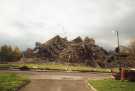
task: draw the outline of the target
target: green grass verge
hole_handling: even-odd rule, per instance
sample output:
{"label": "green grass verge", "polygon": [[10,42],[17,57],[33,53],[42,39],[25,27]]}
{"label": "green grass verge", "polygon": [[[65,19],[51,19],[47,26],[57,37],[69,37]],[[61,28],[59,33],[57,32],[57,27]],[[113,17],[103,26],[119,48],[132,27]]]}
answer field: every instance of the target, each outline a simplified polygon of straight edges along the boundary
{"label": "green grass verge", "polygon": [[[67,66],[66,64],[63,64],[49,63],[44,64],[46,63],[43,64],[0,64],[0,68],[5,68],[3,67],[12,68],[18,68],[24,66],[26,66],[31,69],[40,70],[50,70],[65,71],[71,71],[86,72],[111,72],[111,69],[107,68],[93,68],[88,66],[82,65],[77,64],[79,65],[71,65]],[[117,68],[115,70],[117,73]]]}
{"label": "green grass verge", "polygon": [[117,80],[113,80],[109,79],[107,80],[90,80],[89,83],[96,89],[98,90],[96,91],[135,91],[135,82],[123,81]]}
{"label": "green grass verge", "polygon": [[28,79],[27,76],[23,75],[21,75],[13,73],[0,73],[0,91],[15,91],[22,85],[24,85],[27,81],[28,83]]}

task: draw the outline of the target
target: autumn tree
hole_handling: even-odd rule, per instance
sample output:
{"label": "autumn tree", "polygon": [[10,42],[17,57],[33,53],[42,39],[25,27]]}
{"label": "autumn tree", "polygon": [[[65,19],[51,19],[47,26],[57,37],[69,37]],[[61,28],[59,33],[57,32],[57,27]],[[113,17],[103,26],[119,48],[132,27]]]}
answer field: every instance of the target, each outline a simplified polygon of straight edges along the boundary
{"label": "autumn tree", "polygon": [[1,45],[0,52],[0,62],[3,63],[14,61],[16,61],[20,59],[21,57],[21,53],[20,49],[16,47],[16,48],[13,49],[12,47],[7,45],[3,45],[2,47]]}
{"label": "autumn tree", "polygon": [[20,49],[18,47],[14,47],[16,48],[13,50],[13,55],[14,57],[13,58],[15,61],[20,60],[20,59],[22,56]]}
{"label": "autumn tree", "polygon": [[135,40],[132,40],[130,43],[129,47],[130,55],[134,61],[135,59]]}
{"label": "autumn tree", "polygon": [[9,57],[8,54],[9,56],[9,52],[8,47],[9,46],[5,45],[0,48],[1,49],[0,52],[0,59],[2,63],[6,62]]}

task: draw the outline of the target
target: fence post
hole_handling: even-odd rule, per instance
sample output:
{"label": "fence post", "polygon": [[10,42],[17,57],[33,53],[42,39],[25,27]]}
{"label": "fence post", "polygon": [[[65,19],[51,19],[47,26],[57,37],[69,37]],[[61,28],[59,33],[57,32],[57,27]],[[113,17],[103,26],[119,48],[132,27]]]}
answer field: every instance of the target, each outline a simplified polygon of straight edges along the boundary
{"label": "fence post", "polygon": [[116,75],[114,73],[114,68],[111,68],[111,69],[112,76]]}
{"label": "fence post", "polygon": [[121,67],[120,72],[120,78],[121,80],[125,80],[125,71],[124,67]]}

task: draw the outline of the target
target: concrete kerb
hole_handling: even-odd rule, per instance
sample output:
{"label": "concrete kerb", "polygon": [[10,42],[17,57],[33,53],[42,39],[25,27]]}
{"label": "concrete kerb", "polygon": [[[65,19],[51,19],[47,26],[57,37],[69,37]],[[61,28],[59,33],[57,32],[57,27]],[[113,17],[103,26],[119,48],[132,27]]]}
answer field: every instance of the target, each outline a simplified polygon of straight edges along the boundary
{"label": "concrete kerb", "polygon": [[88,84],[89,88],[93,91],[97,91],[89,82]]}

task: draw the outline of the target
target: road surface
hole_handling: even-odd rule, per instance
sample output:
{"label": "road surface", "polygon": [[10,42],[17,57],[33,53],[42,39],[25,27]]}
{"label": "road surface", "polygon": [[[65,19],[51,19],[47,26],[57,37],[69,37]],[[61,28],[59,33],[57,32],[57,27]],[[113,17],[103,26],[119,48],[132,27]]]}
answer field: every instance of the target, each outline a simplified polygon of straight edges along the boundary
{"label": "road surface", "polygon": [[42,79],[38,80],[40,79],[34,79],[36,80],[32,80],[31,83],[26,86],[19,91],[91,91],[88,87],[86,83],[84,82],[86,81],[80,80],[65,80],[51,79]]}
{"label": "road surface", "polygon": [[102,79],[111,78],[111,74],[110,73],[106,73],[90,72],[85,73],[73,72],[75,73],[69,72],[43,72],[27,71],[0,71],[1,72],[13,72],[21,74],[23,73],[24,74],[28,74],[30,76],[31,82],[20,90],[21,91],[92,91],[89,87],[88,89],[87,80],[88,79]]}

